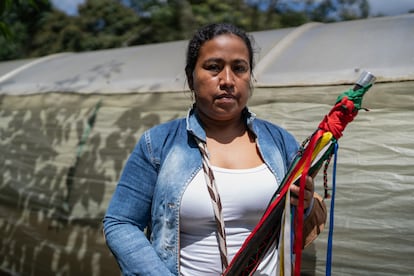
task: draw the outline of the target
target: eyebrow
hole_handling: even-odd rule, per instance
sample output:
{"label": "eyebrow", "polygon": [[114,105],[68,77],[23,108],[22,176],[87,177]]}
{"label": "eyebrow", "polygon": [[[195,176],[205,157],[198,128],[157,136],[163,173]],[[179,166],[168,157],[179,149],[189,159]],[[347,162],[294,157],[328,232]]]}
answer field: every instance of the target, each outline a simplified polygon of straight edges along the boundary
{"label": "eyebrow", "polygon": [[[203,63],[210,62],[219,62],[224,60],[221,58],[216,58],[212,57],[214,58],[210,58],[204,61]],[[232,62],[238,63],[243,63],[248,65],[250,63],[247,60],[243,59],[236,59],[231,62],[234,63]]]}

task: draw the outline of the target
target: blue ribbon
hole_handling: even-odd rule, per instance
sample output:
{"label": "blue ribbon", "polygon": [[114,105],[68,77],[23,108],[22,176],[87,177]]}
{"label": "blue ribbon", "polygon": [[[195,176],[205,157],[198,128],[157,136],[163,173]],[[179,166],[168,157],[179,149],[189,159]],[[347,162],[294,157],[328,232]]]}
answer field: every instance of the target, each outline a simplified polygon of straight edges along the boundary
{"label": "blue ribbon", "polygon": [[330,276],[331,275],[332,263],[332,243],[333,239],[334,219],[334,203],[335,199],[336,181],[337,154],[338,148],[339,147],[338,143],[335,143],[334,150],[334,161],[333,168],[332,185],[331,200],[330,211],[329,226],[328,241],[327,245],[326,264],[326,276]]}

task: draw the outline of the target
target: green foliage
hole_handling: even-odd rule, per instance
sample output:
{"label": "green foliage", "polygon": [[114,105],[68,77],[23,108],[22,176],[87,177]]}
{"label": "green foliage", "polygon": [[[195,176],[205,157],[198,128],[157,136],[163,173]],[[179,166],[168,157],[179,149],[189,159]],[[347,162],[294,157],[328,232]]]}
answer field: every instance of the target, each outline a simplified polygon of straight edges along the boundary
{"label": "green foliage", "polygon": [[55,53],[69,51],[79,51],[83,49],[79,45],[81,40],[82,42],[83,33],[77,25],[75,18],[69,17],[65,14],[59,11],[54,11],[45,14],[39,23],[39,28],[37,31],[35,36],[33,36],[32,45],[30,56],[42,56]]}
{"label": "green foliage", "polygon": [[36,33],[38,26],[38,22],[40,21],[44,11],[51,11],[51,4],[46,0],[4,0],[0,0],[2,3],[0,13],[1,18],[0,21],[2,37],[0,35],[0,60],[9,60],[27,57],[32,45],[32,36]]}
{"label": "green foliage", "polygon": [[12,2],[11,1],[13,0],[1,0],[0,3],[0,32],[3,37],[7,39],[11,39],[11,33],[6,23],[4,22],[3,21],[3,16],[5,13],[10,7]]}
{"label": "green foliage", "polygon": [[317,2],[319,2],[316,6],[311,12],[309,17],[312,21],[327,22],[339,21],[359,19],[368,17],[370,8],[369,5],[368,0],[339,0],[335,1],[331,0],[321,0],[323,1],[308,0],[308,5],[313,5]]}
{"label": "green foliage", "polygon": [[290,11],[285,13],[280,16],[280,23],[282,28],[285,27],[290,27],[299,26],[309,21],[305,14],[300,12],[299,12]]}
{"label": "green foliage", "polygon": [[12,35],[6,23],[5,23],[1,21],[0,22],[0,32],[2,36],[8,40],[10,40],[12,37]]}
{"label": "green foliage", "polygon": [[10,35],[10,37],[0,37],[0,59],[5,60],[9,60],[21,58],[24,54],[25,50],[23,46],[25,41],[27,37],[25,34],[27,33],[25,26],[19,23],[16,24],[14,24],[12,28],[7,27],[8,32],[13,32],[19,34],[21,34],[12,39]]}
{"label": "green foliage", "polygon": [[93,50],[127,46],[129,45],[129,41],[134,39],[134,38],[140,31],[142,27],[141,20],[134,10],[123,5],[118,2],[111,0],[90,0],[79,7],[79,15],[76,19],[76,23],[83,35],[81,44],[82,50]]}
{"label": "green foliage", "polygon": [[232,23],[248,31],[255,31],[302,25],[310,21],[329,22],[367,17],[369,13],[369,6],[367,0],[304,0],[304,9],[298,11],[288,6],[284,6],[277,0],[260,1],[256,0],[204,0],[88,0],[78,7],[78,15],[70,16],[53,8],[48,0],[0,0],[0,60],[8,60],[42,56],[66,51],[76,52],[87,51],[177,40],[188,39],[196,29],[205,24],[216,22],[227,22]]}

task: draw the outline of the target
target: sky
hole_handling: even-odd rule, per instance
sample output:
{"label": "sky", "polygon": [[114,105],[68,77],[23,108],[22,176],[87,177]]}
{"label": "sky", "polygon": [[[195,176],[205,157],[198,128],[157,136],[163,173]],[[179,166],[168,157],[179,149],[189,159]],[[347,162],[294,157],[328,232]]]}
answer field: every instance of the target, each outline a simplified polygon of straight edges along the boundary
{"label": "sky", "polygon": [[[376,15],[380,14],[385,15],[396,15],[408,13],[410,10],[414,10],[414,0],[369,0],[370,5],[371,9],[371,15]],[[84,2],[86,0],[51,0],[52,4],[58,9],[63,11],[70,15],[76,15],[77,11],[77,5]]]}
{"label": "sky", "polygon": [[77,13],[77,6],[80,4],[85,2],[85,0],[51,0],[51,2],[55,8],[65,12],[66,13],[70,15],[76,15]]}

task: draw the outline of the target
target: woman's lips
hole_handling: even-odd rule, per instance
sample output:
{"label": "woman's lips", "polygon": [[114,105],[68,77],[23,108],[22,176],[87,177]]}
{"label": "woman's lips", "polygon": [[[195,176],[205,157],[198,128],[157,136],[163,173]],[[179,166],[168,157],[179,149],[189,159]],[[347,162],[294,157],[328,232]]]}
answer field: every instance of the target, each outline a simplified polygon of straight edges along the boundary
{"label": "woman's lips", "polygon": [[233,99],[235,98],[234,95],[226,93],[222,94],[221,94],[217,96],[216,95],[216,99],[224,99],[222,98],[227,99]]}
{"label": "woman's lips", "polygon": [[230,94],[222,94],[216,97],[215,96],[215,100],[217,104],[225,104],[223,105],[230,104],[234,104],[235,100],[236,102],[236,97],[234,95]]}

